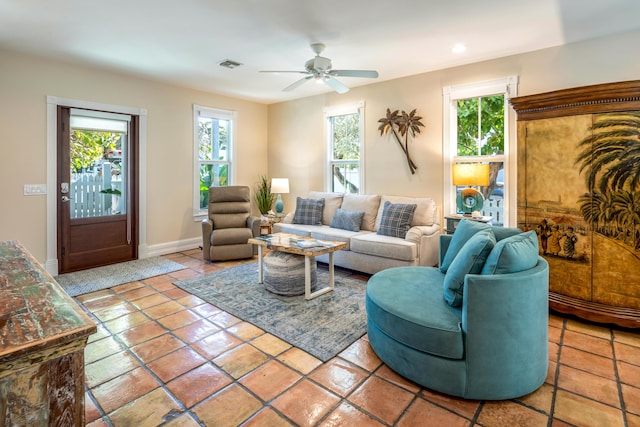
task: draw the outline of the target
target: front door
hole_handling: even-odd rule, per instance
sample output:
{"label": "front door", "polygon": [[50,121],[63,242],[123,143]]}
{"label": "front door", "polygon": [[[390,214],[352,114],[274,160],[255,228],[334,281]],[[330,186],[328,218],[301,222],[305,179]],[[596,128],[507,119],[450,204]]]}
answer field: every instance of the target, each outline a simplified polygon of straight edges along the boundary
{"label": "front door", "polygon": [[137,145],[138,121],[137,116],[71,108],[58,106],[58,137],[57,152],[58,262],[60,274],[114,263],[137,259],[138,233]]}

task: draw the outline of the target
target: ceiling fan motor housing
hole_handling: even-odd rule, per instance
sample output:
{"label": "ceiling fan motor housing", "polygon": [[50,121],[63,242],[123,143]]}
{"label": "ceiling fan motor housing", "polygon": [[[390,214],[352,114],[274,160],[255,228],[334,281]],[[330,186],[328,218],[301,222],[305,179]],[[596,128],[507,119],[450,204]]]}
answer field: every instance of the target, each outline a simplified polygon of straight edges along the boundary
{"label": "ceiling fan motor housing", "polygon": [[306,62],[305,67],[310,72],[314,71],[323,72],[331,69],[331,60],[327,58],[319,56],[316,56]]}

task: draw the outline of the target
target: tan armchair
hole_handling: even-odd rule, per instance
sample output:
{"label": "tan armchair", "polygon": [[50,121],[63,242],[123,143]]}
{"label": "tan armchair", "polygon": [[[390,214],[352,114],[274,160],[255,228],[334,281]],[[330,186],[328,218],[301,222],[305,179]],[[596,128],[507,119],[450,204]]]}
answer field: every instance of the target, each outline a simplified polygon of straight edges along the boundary
{"label": "tan armchair", "polygon": [[249,258],[257,253],[257,248],[247,242],[250,238],[259,236],[260,230],[260,219],[251,215],[250,190],[248,186],[230,186],[226,187],[209,187],[208,218],[202,221],[203,241],[203,258],[212,261],[220,261]]}

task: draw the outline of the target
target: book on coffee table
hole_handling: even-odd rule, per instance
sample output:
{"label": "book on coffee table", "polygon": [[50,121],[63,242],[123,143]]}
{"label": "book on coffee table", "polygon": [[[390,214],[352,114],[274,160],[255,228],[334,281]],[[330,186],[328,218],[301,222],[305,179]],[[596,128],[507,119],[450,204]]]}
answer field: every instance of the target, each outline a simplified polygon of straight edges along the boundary
{"label": "book on coffee table", "polygon": [[302,248],[310,248],[315,247],[324,246],[323,243],[317,240],[313,240],[301,239],[297,241],[297,245]]}

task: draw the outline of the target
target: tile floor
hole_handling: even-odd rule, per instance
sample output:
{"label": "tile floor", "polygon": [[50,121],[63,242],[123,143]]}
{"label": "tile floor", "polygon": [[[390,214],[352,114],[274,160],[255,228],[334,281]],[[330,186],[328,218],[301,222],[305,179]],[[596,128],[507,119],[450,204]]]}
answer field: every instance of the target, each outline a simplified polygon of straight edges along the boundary
{"label": "tile floor", "polygon": [[202,262],[199,249],[166,256],[189,267],[173,273],[81,296],[77,299],[98,323],[98,333],[91,337],[85,352],[86,376],[86,422],[88,426],[291,426],[593,426],[640,427],[640,333],[599,326],[553,314],[549,318],[549,372],[546,382],[538,391],[519,399],[496,402],[466,401],[426,390],[396,375],[379,360],[369,346],[366,335],[329,362],[325,363],[269,334],[175,287],[173,282],[239,264],[235,262],[214,264]]}

